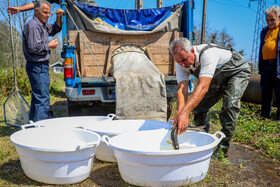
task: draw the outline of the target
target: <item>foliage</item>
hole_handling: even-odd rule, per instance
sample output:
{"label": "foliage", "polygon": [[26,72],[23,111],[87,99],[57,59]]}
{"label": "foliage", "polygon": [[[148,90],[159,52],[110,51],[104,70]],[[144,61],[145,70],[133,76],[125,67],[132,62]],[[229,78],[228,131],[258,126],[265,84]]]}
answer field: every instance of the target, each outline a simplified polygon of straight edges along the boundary
{"label": "foliage", "polygon": [[[14,81],[14,73],[12,68],[8,68],[6,69],[0,69],[0,82],[1,86],[0,91],[0,95],[6,97],[10,94],[14,87],[15,86]],[[25,69],[23,68],[17,68],[16,71],[17,86],[21,94],[26,96],[31,94],[31,86]],[[50,73],[50,78],[51,82],[50,87],[50,94],[52,94],[58,96],[62,95],[64,90],[61,88],[64,88],[63,74],[58,74],[51,72]]]}
{"label": "foliage", "polygon": [[[226,28],[222,28],[224,29],[221,31],[214,30],[212,29],[207,25],[206,27],[207,27],[205,35],[205,39],[207,43],[212,43],[222,46],[220,47],[230,48],[234,47],[235,43],[233,38],[228,32]],[[197,27],[199,26],[195,26],[194,31],[196,35],[196,40],[195,38],[194,44],[196,45],[200,44],[201,40],[201,30]]]}
{"label": "foliage", "polygon": [[[12,52],[11,47],[11,42],[10,29],[8,24],[2,21],[0,21],[0,67],[11,67],[13,64]],[[16,67],[23,67],[24,62],[25,62],[22,50],[22,44],[20,35],[16,29],[14,28],[12,28],[13,40],[13,53]]]}
{"label": "foliage", "polygon": [[65,97],[64,88],[65,88],[64,75],[62,74],[50,73],[50,95],[52,95],[56,97]]}
{"label": "foliage", "polygon": [[[235,135],[234,140],[244,144],[248,144],[257,149],[262,149],[266,153],[272,157],[280,159],[280,128],[279,121],[275,121],[275,116],[272,117],[272,120],[268,119],[264,120],[261,120],[258,113],[253,109],[257,109],[261,106],[256,106],[255,104],[249,103],[243,103],[242,106],[238,123],[238,127]],[[273,112],[276,113],[275,107]]]}
{"label": "foliage", "polygon": [[[29,18],[33,15],[33,11],[25,11],[12,15],[12,23],[13,27],[18,28],[19,33],[22,33],[23,28],[25,23],[27,22],[28,18]],[[9,17],[7,11],[8,5],[7,0],[0,0],[0,13],[4,19],[3,21],[8,22],[9,22]],[[18,0],[16,1],[10,1],[10,6],[12,7],[16,7],[24,5],[33,1],[29,0]]]}
{"label": "foliage", "polygon": [[8,66],[8,62],[7,58],[3,52],[1,50],[0,52],[0,67],[4,67]]}
{"label": "foliage", "polygon": [[207,40],[208,41],[211,43],[214,43],[220,45],[222,47],[228,48],[232,48],[234,46],[233,37],[229,34],[227,33],[227,29],[225,28],[221,31],[216,31],[216,30],[210,33],[208,33]]}
{"label": "foliage", "polygon": [[49,40],[52,40],[57,39],[58,43],[58,47],[55,49],[51,49],[51,53],[49,61],[50,61],[50,65],[51,64],[58,62],[63,62],[63,59],[61,58],[62,46],[62,42],[60,38],[59,39],[58,35],[56,35]]}
{"label": "foliage", "polygon": [[[0,69],[0,82],[1,86],[0,90],[0,94],[6,97],[10,94],[13,89],[15,85],[14,82],[14,73],[12,68],[8,68],[6,69]],[[16,71],[17,86],[20,91],[22,95],[29,95],[31,92],[31,88],[28,77],[24,68],[17,68]]]}
{"label": "foliage", "polygon": [[11,58],[11,49],[9,43],[10,45],[9,37],[10,39],[9,33],[9,29],[7,25],[4,22],[0,21],[0,67],[8,67],[9,65],[9,61]]}
{"label": "foliage", "polygon": [[[250,103],[245,102],[241,102],[240,114],[238,119],[236,129],[232,141],[238,142],[244,144],[251,146],[253,149],[257,149],[263,151],[267,155],[280,161],[280,122],[275,120],[275,116],[273,115],[271,120],[265,119],[267,120],[260,120],[260,115],[259,113],[261,105]],[[221,129],[218,112],[222,109],[222,101],[219,101],[213,108],[209,113],[209,117],[211,120],[211,131],[214,132]],[[276,109],[273,108],[274,113],[276,113]]]}
{"label": "foliage", "polygon": [[[10,28],[9,17],[7,13],[7,9],[8,5],[6,0],[0,0],[0,38],[0,68],[12,67],[13,61],[12,57],[11,44]],[[13,42],[13,50],[15,62],[15,66],[19,68],[24,67],[25,63],[25,60],[22,48],[22,38],[21,34],[24,26],[27,22],[33,15],[33,11],[25,11],[12,15],[12,21],[11,19],[12,24]],[[61,60],[60,54],[62,46],[61,37],[58,36],[59,34],[51,38],[58,39],[59,43],[58,47],[54,50],[51,50],[52,54],[50,58],[50,62],[53,63]],[[17,7],[31,2],[33,1],[27,0],[20,0],[16,1],[11,1],[11,6],[15,6]],[[56,10],[54,4],[52,4],[52,9]],[[49,21],[53,23],[55,21],[50,19]]]}

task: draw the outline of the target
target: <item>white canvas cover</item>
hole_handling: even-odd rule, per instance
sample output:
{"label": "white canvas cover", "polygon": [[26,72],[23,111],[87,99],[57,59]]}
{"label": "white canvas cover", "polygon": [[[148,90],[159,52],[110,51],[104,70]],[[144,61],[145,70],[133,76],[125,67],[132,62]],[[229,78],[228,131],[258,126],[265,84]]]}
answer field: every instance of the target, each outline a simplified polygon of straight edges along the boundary
{"label": "white canvas cover", "polygon": [[167,121],[167,101],[166,88],[164,76],[147,57],[142,49],[134,46],[123,46],[114,51],[112,55],[113,67],[113,74],[116,80],[116,119],[139,119],[150,120]]}

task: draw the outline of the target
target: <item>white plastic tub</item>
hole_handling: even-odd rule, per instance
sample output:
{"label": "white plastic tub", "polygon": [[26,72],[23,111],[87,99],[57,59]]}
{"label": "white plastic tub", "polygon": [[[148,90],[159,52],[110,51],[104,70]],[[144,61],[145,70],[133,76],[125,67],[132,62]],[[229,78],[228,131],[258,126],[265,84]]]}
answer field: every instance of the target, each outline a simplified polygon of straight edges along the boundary
{"label": "white plastic tub", "polygon": [[20,161],[25,174],[30,178],[37,181],[50,184],[65,184],[76,183],[82,181],[88,177],[92,168],[94,155],[96,151],[96,147],[100,144],[101,138],[98,134],[81,129],[69,129],[42,127],[34,128],[24,129],[14,133],[10,137],[11,142],[14,144],[19,155]]}
{"label": "white plastic tub", "polygon": [[[211,156],[214,148],[225,136],[222,132],[217,132],[213,135],[200,132],[188,131],[178,136],[180,150],[173,150],[170,137],[170,130],[158,129],[160,130],[147,131],[143,131],[123,134],[110,138],[107,136],[102,136],[102,141],[104,142],[113,149],[118,163],[119,170],[123,179],[130,184],[142,186],[170,186],[185,185],[191,183],[197,182],[205,178],[208,171]],[[219,134],[220,138],[215,137]]]}
{"label": "white plastic tub", "polygon": [[[114,137],[114,136],[128,132],[142,131],[147,130],[152,130],[164,128],[165,129],[169,129],[173,126],[169,123],[160,121],[148,120],[110,120],[112,121],[107,120],[97,124],[88,124],[83,126],[85,129],[90,130],[97,133],[101,135],[106,135],[110,137]],[[101,142],[97,149],[95,156],[97,159],[108,162],[115,162],[117,161],[114,154],[114,151],[104,143]]]}
{"label": "white plastic tub", "polygon": [[35,123],[31,121],[31,123],[35,126],[49,127],[62,128],[70,128],[81,127],[86,125],[90,125],[96,123],[98,123],[104,121],[111,121],[116,116],[113,114],[109,114],[106,116],[90,116],[64,117],[55,118],[43,120],[35,122]]}

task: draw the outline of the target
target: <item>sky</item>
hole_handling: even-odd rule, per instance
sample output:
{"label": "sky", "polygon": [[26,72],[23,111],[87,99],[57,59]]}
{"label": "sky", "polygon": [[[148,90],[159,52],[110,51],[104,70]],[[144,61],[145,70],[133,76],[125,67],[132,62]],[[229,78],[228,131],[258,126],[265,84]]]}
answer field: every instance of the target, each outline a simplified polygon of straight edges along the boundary
{"label": "sky", "polygon": [[[257,11],[258,0],[251,1],[249,0],[207,0],[206,23],[208,30],[213,31],[217,31],[219,32],[225,29],[229,35],[233,37],[235,44],[234,48],[239,51],[244,49],[246,60],[250,61],[251,57],[255,26]],[[134,9],[135,5],[135,0],[95,0],[99,6],[103,7],[123,9]],[[201,28],[202,18],[203,0],[194,0],[195,4],[194,15],[194,25]],[[156,8],[157,0],[143,0],[143,8]],[[170,6],[178,3],[184,0],[163,0],[163,6]],[[276,4],[280,5],[280,0],[262,0],[266,2],[266,8]],[[60,6],[53,4],[52,12],[53,11]],[[55,15],[51,21],[55,19]],[[250,1],[250,7],[248,6]]]}
{"label": "sky", "polygon": [[[246,60],[250,61],[252,49],[254,34],[257,10],[258,1],[251,1],[249,8],[249,0],[207,0],[206,23],[208,29],[220,31],[226,29],[228,34],[232,36],[234,40],[235,44],[234,48],[239,51],[244,49]],[[135,5],[135,0],[96,0],[97,4],[102,7],[115,8],[124,8],[133,9]],[[195,26],[201,27],[202,21],[203,0],[194,0],[195,4],[194,15],[194,22]],[[155,8],[157,0],[143,0],[143,8]],[[163,6],[170,6],[177,3],[181,2],[183,0],[163,0]],[[266,8],[278,3],[279,4],[280,0],[266,0]]]}

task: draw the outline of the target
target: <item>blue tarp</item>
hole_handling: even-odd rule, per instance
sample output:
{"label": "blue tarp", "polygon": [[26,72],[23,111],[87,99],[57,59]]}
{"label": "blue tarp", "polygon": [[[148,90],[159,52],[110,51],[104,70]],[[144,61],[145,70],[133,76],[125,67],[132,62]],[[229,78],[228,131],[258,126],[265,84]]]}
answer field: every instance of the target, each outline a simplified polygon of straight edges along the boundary
{"label": "blue tarp", "polygon": [[181,6],[185,2],[182,2],[172,6],[160,8],[146,9],[132,9],[134,10],[126,9],[114,9],[92,6],[80,3],[75,0],[75,5],[77,6],[85,13],[91,18],[100,18],[104,21],[116,28],[124,30],[133,30],[148,31],[152,30],[169,17],[177,8]]}

